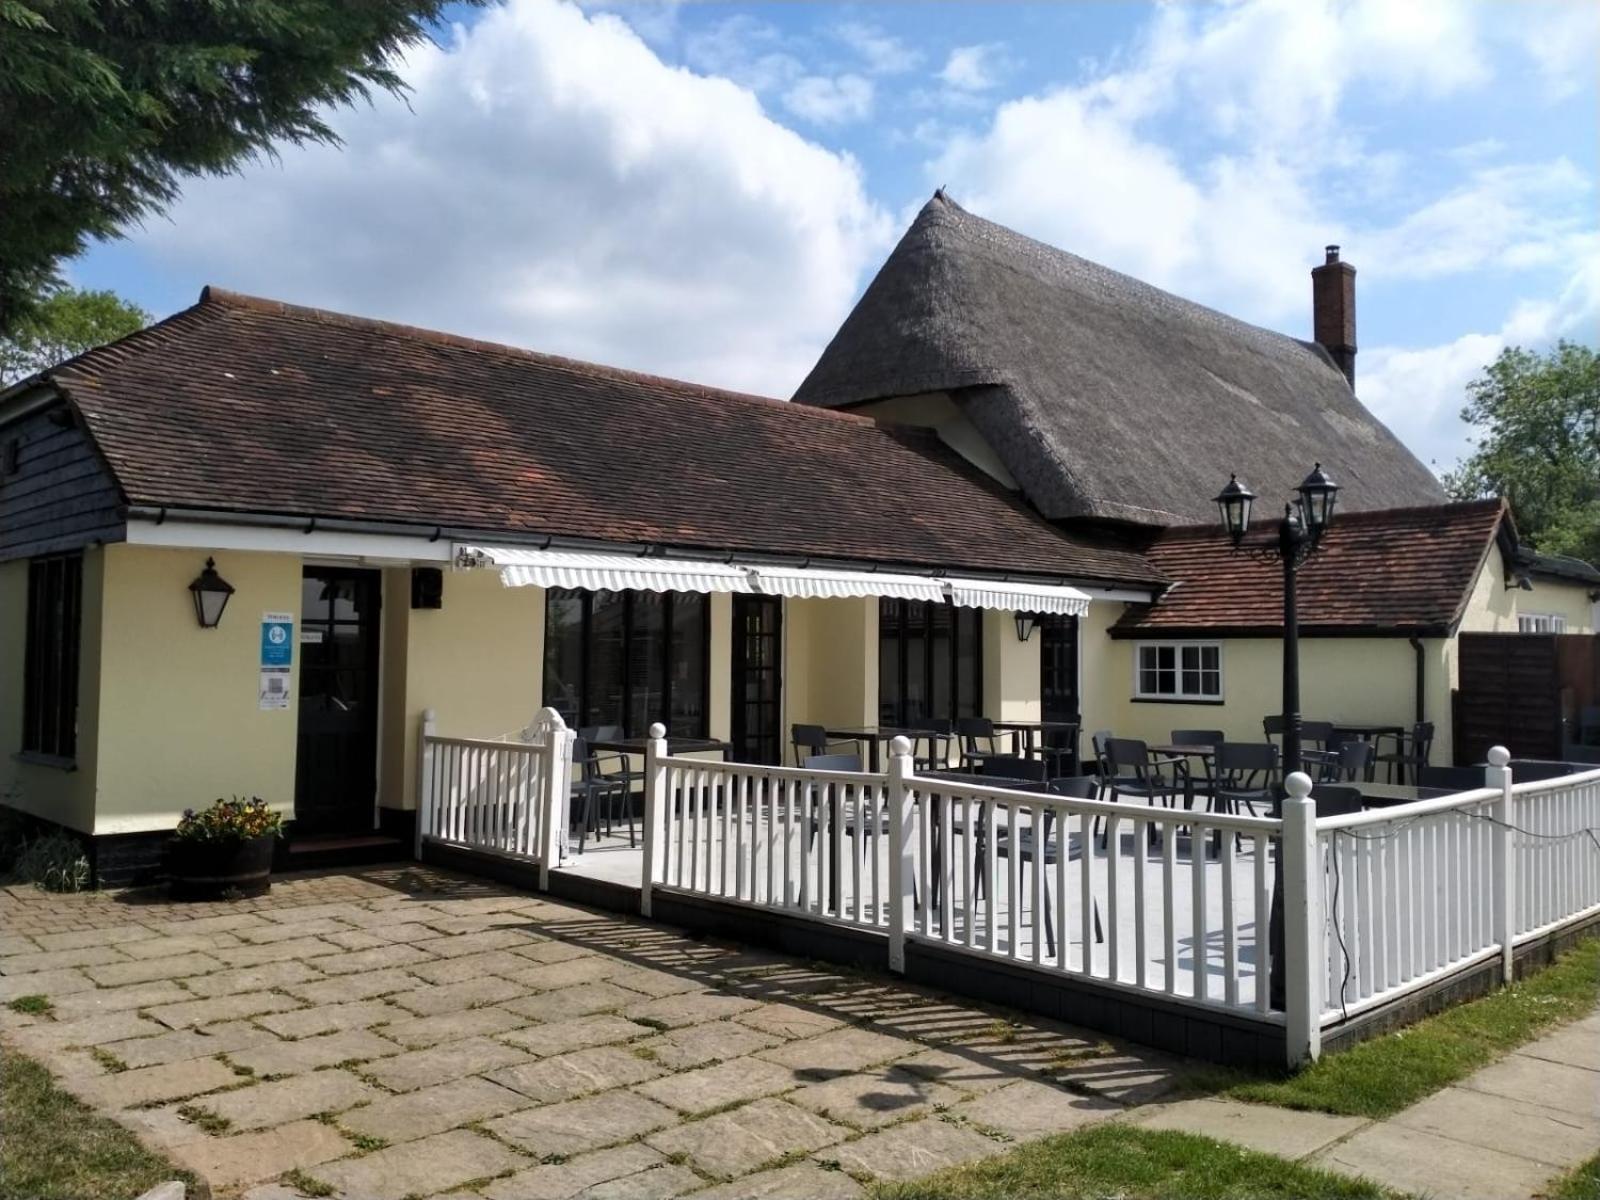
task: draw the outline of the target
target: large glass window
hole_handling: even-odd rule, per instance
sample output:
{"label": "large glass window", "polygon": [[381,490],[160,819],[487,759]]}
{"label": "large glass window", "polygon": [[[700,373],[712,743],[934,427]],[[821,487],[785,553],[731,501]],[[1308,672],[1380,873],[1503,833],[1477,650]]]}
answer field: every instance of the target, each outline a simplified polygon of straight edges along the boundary
{"label": "large glass window", "polygon": [[1144,643],[1137,646],[1136,697],[1142,699],[1160,699],[1218,701],[1222,700],[1221,646],[1217,643]]}
{"label": "large glass window", "polygon": [[675,736],[706,736],[709,604],[704,594],[566,589],[549,589],[546,598],[544,704],[555,708],[572,727],[618,726],[630,737],[644,736],[653,722],[662,721]]}
{"label": "large glass window", "polygon": [[880,599],[879,627],[880,647],[879,652],[880,724],[904,726],[930,718],[952,718],[981,715],[981,610],[956,607],[947,603]]}
{"label": "large glass window", "polygon": [[36,559],[29,562],[27,618],[24,675],[24,710],[22,751],[64,759],[74,758],[76,747],[82,587],[82,557],[75,554]]}

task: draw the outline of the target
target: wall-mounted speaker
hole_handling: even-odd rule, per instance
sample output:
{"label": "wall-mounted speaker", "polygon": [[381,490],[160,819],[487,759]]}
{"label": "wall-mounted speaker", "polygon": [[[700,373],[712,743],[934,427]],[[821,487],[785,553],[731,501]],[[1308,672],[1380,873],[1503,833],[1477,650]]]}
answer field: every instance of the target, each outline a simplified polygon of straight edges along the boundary
{"label": "wall-mounted speaker", "polygon": [[413,567],[411,573],[411,608],[416,609],[442,609],[443,577],[442,569],[434,567]]}

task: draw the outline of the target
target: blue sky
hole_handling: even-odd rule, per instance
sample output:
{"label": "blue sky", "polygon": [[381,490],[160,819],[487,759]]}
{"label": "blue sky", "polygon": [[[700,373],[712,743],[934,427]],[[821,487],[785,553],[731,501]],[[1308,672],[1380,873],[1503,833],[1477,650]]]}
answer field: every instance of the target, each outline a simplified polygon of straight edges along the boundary
{"label": "blue sky", "polygon": [[485,10],[467,9],[403,65],[412,95],[333,114],[345,148],[294,150],[225,178],[192,182],[170,214],[72,264],[75,282],[112,287],[160,315],[190,303],[204,282],[770,394],[789,395],[920,204],[938,184],[977,213],[1256,323],[1304,337],[1309,331],[1309,269],[1332,241],[1359,270],[1358,392],[1425,460],[1449,467],[1466,443],[1457,415],[1465,383],[1505,345],[1598,340],[1600,247],[1595,188],[1600,171],[1600,4],[1563,0],[1470,4],[1404,0],[1240,0],[1224,4],[771,4],[510,0]]}

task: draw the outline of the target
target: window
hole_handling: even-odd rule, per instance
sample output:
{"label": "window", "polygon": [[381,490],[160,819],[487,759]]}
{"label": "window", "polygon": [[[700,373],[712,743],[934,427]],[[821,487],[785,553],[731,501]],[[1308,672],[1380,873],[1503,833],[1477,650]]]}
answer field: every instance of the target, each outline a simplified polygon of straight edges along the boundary
{"label": "window", "polygon": [[75,554],[33,559],[29,565],[25,662],[23,751],[64,759],[75,757],[76,739],[82,584],[82,555]]}
{"label": "window", "polygon": [[1558,614],[1541,614],[1529,613],[1518,615],[1518,627],[1520,633],[1542,634],[1560,634],[1566,632],[1566,617]]}
{"label": "window", "polygon": [[1135,697],[1141,699],[1158,699],[1216,701],[1222,700],[1221,648],[1219,643],[1144,643],[1137,646]]}
{"label": "window", "polygon": [[879,650],[880,724],[902,726],[929,718],[954,718],[981,715],[981,609],[958,608],[946,602],[907,601],[884,598],[879,601]]}
{"label": "window", "polygon": [[709,605],[704,594],[566,589],[551,588],[546,593],[544,704],[555,708],[573,727],[619,726],[629,738],[644,736],[653,722],[662,721],[674,736],[706,736]]}

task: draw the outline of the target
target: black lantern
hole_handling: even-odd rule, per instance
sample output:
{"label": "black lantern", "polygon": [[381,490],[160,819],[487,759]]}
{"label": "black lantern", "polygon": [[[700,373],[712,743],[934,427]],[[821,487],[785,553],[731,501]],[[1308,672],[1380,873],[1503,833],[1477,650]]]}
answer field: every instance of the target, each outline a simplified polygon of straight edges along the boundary
{"label": "black lantern", "polygon": [[1021,612],[1015,612],[1015,623],[1018,640],[1022,642],[1027,642],[1037,626],[1038,620],[1037,614]]}
{"label": "black lantern", "polygon": [[1313,471],[1298,487],[1301,522],[1307,533],[1318,538],[1328,527],[1333,515],[1339,488],[1322,470],[1321,465],[1316,463]]}
{"label": "black lantern", "polygon": [[1237,479],[1237,474],[1232,474],[1228,483],[1215,499],[1225,528],[1236,546],[1248,531],[1255,495]]}
{"label": "black lantern", "polygon": [[213,558],[208,557],[204,570],[189,586],[199,624],[203,628],[214,628],[218,625],[229,598],[235,590],[233,586],[225,581],[216,571]]}

